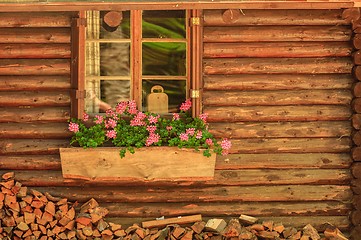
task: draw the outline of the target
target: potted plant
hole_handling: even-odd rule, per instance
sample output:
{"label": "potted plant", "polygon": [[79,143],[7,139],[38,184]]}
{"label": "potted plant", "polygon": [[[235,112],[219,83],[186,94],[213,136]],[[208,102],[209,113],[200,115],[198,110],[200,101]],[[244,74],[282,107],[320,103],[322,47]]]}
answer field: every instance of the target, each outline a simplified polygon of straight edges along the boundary
{"label": "potted plant", "polygon": [[89,120],[89,115],[85,113],[82,119],[71,119],[68,130],[74,133],[69,144],[78,146],[82,148],[64,148],[60,149],[64,177],[91,179],[108,179],[125,178],[156,179],[206,177],[212,177],[214,174],[215,154],[227,155],[231,145],[230,141],[224,138],[219,144],[214,137],[208,130],[207,115],[203,114],[196,118],[192,118],[189,111],[191,107],[191,99],[181,104],[179,113],[173,113],[172,117],[161,117],[159,114],[139,111],[134,101],[121,102],[113,109],[109,109],[104,116],[96,115],[93,120]]}

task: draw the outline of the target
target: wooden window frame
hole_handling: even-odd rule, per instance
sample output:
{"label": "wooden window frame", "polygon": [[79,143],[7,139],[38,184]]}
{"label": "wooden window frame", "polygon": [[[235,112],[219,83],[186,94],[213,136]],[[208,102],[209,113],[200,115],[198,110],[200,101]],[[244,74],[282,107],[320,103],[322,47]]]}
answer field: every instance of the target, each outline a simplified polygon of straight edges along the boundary
{"label": "wooden window frame", "polygon": [[[202,35],[201,18],[202,10],[186,10],[188,17],[185,19],[191,21],[186,23],[187,29],[186,41],[187,46],[186,79],[187,90],[186,94],[186,98],[193,98],[192,115],[196,116],[200,114],[201,110],[200,96],[202,83]],[[86,11],[80,11],[77,17],[73,19],[72,32],[72,50],[71,73],[71,84],[72,88],[71,93],[72,97],[71,112],[71,117],[81,118],[85,110],[85,55],[86,15]],[[131,70],[130,75],[132,83],[130,97],[134,99],[139,107],[141,106],[142,72],[142,57],[141,53],[142,45],[142,31],[133,26],[141,26],[142,11],[147,9],[141,10],[132,10],[133,17],[131,17],[131,51],[130,58]],[[193,20],[198,18],[198,22]]]}

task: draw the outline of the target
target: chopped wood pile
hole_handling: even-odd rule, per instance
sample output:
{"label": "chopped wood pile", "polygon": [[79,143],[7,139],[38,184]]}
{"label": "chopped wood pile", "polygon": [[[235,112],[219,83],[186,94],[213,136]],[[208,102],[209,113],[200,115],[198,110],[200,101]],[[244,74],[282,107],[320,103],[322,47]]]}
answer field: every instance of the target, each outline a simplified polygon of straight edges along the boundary
{"label": "chopped wood pile", "polygon": [[262,239],[266,240],[270,239],[315,240],[348,240],[336,227],[330,226],[326,229],[321,237],[315,228],[310,225],[305,226],[302,230],[291,227],[286,227],[282,224],[271,221],[265,221],[261,223],[254,217],[242,215],[237,219],[232,219],[227,223],[222,219],[211,219],[204,223],[201,215],[194,215],[175,218],[161,219],[143,222],[141,226],[136,224],[124,229],[121,225],[105,221],[104,218],[109,211],[101,206],[93,198],[80,206],[76,203],[67,202],[67,199],[54,197],[49,194],[30,189],[14,180],[14,173],[7,173],[2,176],[0,183],[1,188],[0,197],[0,239],[29,240],[38,239],[42,240],[53,239],[106,239],[143,240],[198,240],[207,239],[211,240],[234,239],[244,239],[253,240]]}

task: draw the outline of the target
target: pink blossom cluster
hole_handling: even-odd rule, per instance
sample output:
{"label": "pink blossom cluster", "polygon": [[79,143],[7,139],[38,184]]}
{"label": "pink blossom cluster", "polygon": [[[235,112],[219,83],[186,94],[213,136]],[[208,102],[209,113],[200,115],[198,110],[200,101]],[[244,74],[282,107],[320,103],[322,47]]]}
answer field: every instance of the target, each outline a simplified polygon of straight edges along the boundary
{"label": "pink blossom cluster", "polygon": [[70,122],[68,128],[69,131],[76,133],[79,131],[79,125],[76,123]]}
{"label": "pink blossom cluster", "polygon": [[148,120],[150,124],[156,124],[157,123],[159,118],[160,118],[160,115],[154,116],[150,115],[149,117],[148,115]]}
{"label": "pink blossom cluster", "polygon": [[230,141],[228,139],[224,139],[221,141],[222,155],[227,155],[229,153],[229,149],[230,149],[232,145]]}
{"label": "pink blossom cluster", "polygon": [[173,117],[172,120],[175,121],[180,119],[180,115],[177,113],[173,113]]}
{"label": "pink blossom cluster", "polygon": [[146,146],[149,146],[155,143],[158,143],[160,139],[160,135],[156,133],[152,132],[154,133],[150,133],[150,134],[146,140]]}
{"label": "pink blossom cluster", "polygon": [[143,120],[147,117],[145,113],[141,112],[137,112],[133,119],[131,119],[130,124],[132,126],[142,126],[146,125],[145,121]]}
{"label": "pink blossom cluster", "polygon": [[180,109],[182,111],[188,111],[191,107],[192,103],[190,99],[187,99],[186,101],[181,104]]}
{"label": "pink blossom cluster", "polygon": [[85,111],[83,114],[83,121],[85,122],[89,120],[89,116]]}
{"label": "pink blossom cluster", "polygon": [[108,130],[108,128],[113,128],[113,130],[116,126],[117,125],[117,121],[114,119],[113,118],[109,118],[106,122],[105,120],[105,126]]}
{"label": "pink blossom cluster", "polygon": [[206,113],[202,113],[204,114],[200,114],[199,117],[204,123],[207,123],[208,114]]}
{"label": "pink blossom cluster", "polygon": [[116,138],[117,133],[116,132],[115,130],[109,130],[106,132],[106,136],[110,139],[112,139]]}
{"label": "pink blossom cluster", "polygon": [[115,109],[115,110],[117,114],[123,114],[126,110],[128,106],[128,103],[123,101],[123,102],[118,103]]}
{"label": "pink blossom cluster", "polygon": [[129,102],[128,100],[128,113],[133,114],[137,114],[138,112],[137,108],[136,103],[134,100],[130,100]]}
{"label": "pink blossom cluster", "polygon": [[95,117],[95,123],[97,124],[101,124],[102,123],[104,119],[103,116],[97,115]]}

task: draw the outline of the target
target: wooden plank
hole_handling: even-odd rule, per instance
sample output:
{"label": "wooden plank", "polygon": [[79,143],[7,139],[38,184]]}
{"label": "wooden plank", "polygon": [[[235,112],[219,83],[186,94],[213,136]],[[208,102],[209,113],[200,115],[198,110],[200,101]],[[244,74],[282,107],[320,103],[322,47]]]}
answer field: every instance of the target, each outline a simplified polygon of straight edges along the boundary
{"label": "wooden plank", "polygon": [[305,10],[283,9],[270,9],[266,10],[254,9],[242,9],[241,17],[237,19],[230,23],[225,22],[222,17],[224,10],[219,9],[215,10],[204,10],[204,26],[234,26],[257,25],[281,25],[283,26],[296,25],[347,25],[350,23],[348,21],[342,18],[342,10],[337,9],[335,10],[327,10],[309,9]]}
{"label": "wooden plank", "polygon": [[67,198],[71,201],[85,202],[91,198],[95,198],[98,202],[161,202],[182,202],[186,203],[209,202],[243,202],[298,201],[326,201],[330,200],[337,201],[349,201],[352,197],[352,192],[349,186],[333,185],[277,185],[275,186],[247,186],[241,187],[237,186],[221,187],[191,188],[187,187],[157,188],[140,188],[142,187],[133,188],[126,186],[122,187],[118,186],[110,187],[88,187],[85,192],[83,187],[47,187],[49,188],[38,187],[35,189],[43,192],[47,192],[54,196]]}
{"label": "wooden plank", "polygon": [[341,169],[349,168],[353,161],[349,153],[280,153],[268,153],[264,154],[232,154],[225,156],[217,157],[216,166],[216,170],[227,169],[263,169],[261,168],[270,169],[315,169]]}
{"label": "wooden plank", "polygon": [[269,90],[265,91],[205,91],[203,94],[203,104],[210,106],[254,106],[297,105],[350,105],[353,97],[350,90],[280,90],[272,91]]}
{"label": "wooden plank", "polygon": [[11,13],[2,12],[0,15],[0,28],[7,27],[64,27],[70,27],[72,14],[71,13],[57,12],[41,12],[36,13],[32,12],[31,13],[27,12],[23,12]]}
{"label": "wooden plank", "polygon": [[[243,74],[239,75],[206,75],[203,77],[204,85],[204,90],[285,90],[306,89],[310,89],[314,90],[319,89],[350,89],[354,81],[353,77],[349,74],[312,74],[308,75],[304,74],[274,74],[270,75],[260,74]],[[361,83],[360,85],[360,92],[361,90]]]}
{"label": "wooden plank", "polygon": [[5,156],[1,156],[0,167],[0,169],[5,170],[11,171],[16,170],[43,170],[41,171],[48,170],[57,170],[59,171],[61,169],[60,158],[58,154],[54,155],[27,155]]}
{"label": "wooden plank", "polygon": [[351,149],[352,141],[347,137],[342,138],[287,138],[265,139],[261,139],[257,138],[253,139],[232,139],[232,147],[229,153],[338,153],[349,152]]}
{"label": "wooden plank", "polygon": [[22,92],[1,92],[0,95],[1,96],[0,101],[0,105],[4,107],[29,106],[52,106],[56,107],[65,106],[70,106],[70,94],[66,92],[32,92],[24,91]]}
{"label": "wooden plank", "polygon": [[199,214],[196,215],[184,216],[173,218],[169,218],[160,220],[156,220],[146,221],[142,222],[142,227],[144,228],[163,227],[169,224],[184,224],[198,222],[202,221],[202,216]]}
{"label": "wooden plank", "polygon": [[26,154],[55,154],[59,152],[59,147],[66,147],[70,144],[68,140],[42,139],[0,139],[0,154],[3,155]]}
{"label": "wooden plank", "polygon": [[50,122],[65,122],[69,119],[70,113],[70,108],[63,107],[37,108],[17,108],[0,108],[0,116],[1,114],[0,122],[4,123],[11,122],[16,122],[20,123],[25,122],[41,121]]}
{"label": "wooden plank", "polygon": [[203,111],[209,115],[208,120],[211,122],[227,122],[250,121],[254,122],[265,121],[318,121],[349,120],[352,114],[351,108],[348,106],[337,106],[315,105],[313,106],[259,106],[225,107],[213,107],[205,106]]}
{"label": "wooden plank", "polygon": [[0,138],[29,138],[33,139],[38,138],[52,138],[56,139],[69,138],[73,135],[68,129],[68,123],[0,123]]}
{"label": "wooden plank", "polygon": [[0,58],[70,58],[70,44],[0,44]]}
{"label": "wooden plank", "polygon": [[70,28],[34,28],[36,29],[28,28],[0,28],[0,42],[3,43],[61,43],[70,43]]}
{"label": "wooden plank", "polygon": [[0,76],[0,91],[17,91],[46,90],[70,90],[70,76]]}
{"label": "wooden plank", "polygon": [[273,42],[252,42],[248,43],[204,43],[204,58],[223,58],[246,57],[336,57],[351,56],[352,46],[349,42]]}
{"label": "wooden plank", "polygon": [[212,123],[210,126],[210,131],[216,138],[220,138],[224,137],[229,138],[264,138],[287,137],[291,138],[300,137],[335,137],[350,136],[351,134],[352,128],[349,121],[316,121],[314,122],[249,122],[227,123]]}
{"label": "wooden plank", "polygon": [[172,217],[196,214],[201,213],[203,217],[212,216],[224,217],[231,216],[235,216],[246,213],[249,215],[258,217],[273,216],[301,216],[316,215],[318,216],[347,215],[352,208],[351,203],[343,203],[335,201],[325,201],[321,202],[281,202],[277,204],[265,202],[252,202],[219,203],[215,202],[207,203],[135,203],[101,203],[101,206],[107,208],[109,211],[108,217],[132,217],[136,218],[145,217],[152,217],[165,216]]}
{"label": "wooden plank", "polygon": [[70,75],[70,59],[0,59],[0,75]]}
{"label": "wooden plank", "polygon": [[350,41],[352,34],[351,28],[347,26],[243,26],[241,27],[205,27],[203,39],[206,42],[229,42],[227,43],[236,42],[288,42],[295,41],[299,42],[314,41]]}
{"label": "wooden plank", "polygon": [[204,74],[282,74],[310,74],[351,73],[353,66],[352,59],[340,57],[338,58],[237,58],[215,59],[204,59]]}

